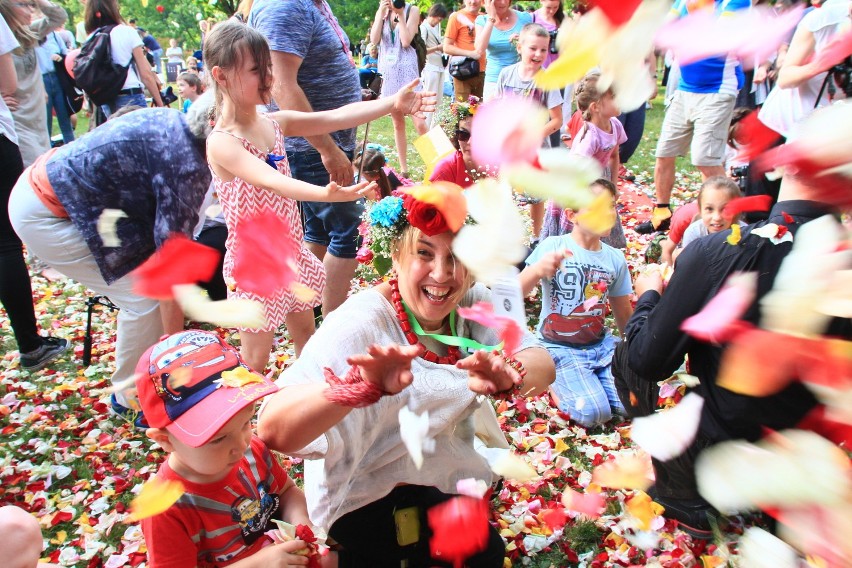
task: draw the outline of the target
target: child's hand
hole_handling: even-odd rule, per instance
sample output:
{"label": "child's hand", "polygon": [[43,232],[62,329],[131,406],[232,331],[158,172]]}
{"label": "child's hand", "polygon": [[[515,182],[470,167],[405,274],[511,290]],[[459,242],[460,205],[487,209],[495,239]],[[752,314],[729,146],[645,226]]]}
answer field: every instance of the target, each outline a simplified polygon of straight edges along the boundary
{"label": "child's hand", "polygon": [[421,117],[425,117],[425,113],[436,111],[437,95],[433,92],[413,92],[420,82],[419,78],[414,80],[403,88],[398,91],[395,97],[392,113],[400,115],[409,115]]}
{"label": "child's hand", "polygon": [[333,202],[342,202],[355,200],[365,195],[370,195],[374,192],[378,191],[378,185],[374,182],[363,181],[357,184],[348,186],[341,186],[334,182],[332,182],[326,186],[326,201]]}
{"label": "child's hand", "polygon": [[565,250],[551,252],[544,255],[535,265],[536,274],[539,279],[549,279],[553,277],[559,269],[563,260],[573,255],[569,249],[563,249]]}
{"label": "child's hand", "polygon": [[264,547],[257,553],[250,557],[254,565],[275,568],[282,568],[294,566],[307,566],[311,560],[307,556],[299,555],[298,553],[307,549],[307,545],[304,541],[298,540],[291,541]]}
{"label": "child's hand", "polygon": [[664,286],[663,273],[663,268],[659,265],[650,265],[634,280],[634,289],[638,298],[648,290],[654,290],[661,294]]}
{"label": "child's hand", "polygon": [[382,346],[373,344],[369,347],[366,354],[352,356],[347,359],[347,364],[360,366],[361,378],[372,383],[388,394],[397,394],[410,385],[413,379],[411,371],[411,363],[413,359],[420,355],[422,349],[421,345],[407,346],[394,345]]}

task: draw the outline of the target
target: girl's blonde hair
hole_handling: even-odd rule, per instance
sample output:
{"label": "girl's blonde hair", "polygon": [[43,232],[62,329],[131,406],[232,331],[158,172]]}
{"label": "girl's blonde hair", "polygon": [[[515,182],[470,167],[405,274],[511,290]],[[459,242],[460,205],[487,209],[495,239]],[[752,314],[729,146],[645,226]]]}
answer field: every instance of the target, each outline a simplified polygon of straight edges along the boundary
{"label": "girl's blonde hair", "polygon": [[6,22],[21,47],[12,52],[20,55],[24,49],[30,49],[35,47],[40,40],[39,36],[33,31],[29,25],[24,25],[17,21],[13,13],[12,0],[0,0],[0,14]]}
{"label": "girl's blonde hair", "polygon": [[215,95],[215,109],[220,108],[223,100],[221,88],[212,77],[212,69],[217,66],[224,70],[229,70],[239,67],[245,58],[249,58],[257,65],[263,98],[267,98],[272,86],[271,61],[271,56],[268,44],[264,36],[259,32],[236,20],[231,19],[215,26],[205,39],[202,58],[206,68],[211,74],[211,82]]}
{"label": "girl's blonde hair", "polygon": [[575,99],[578,110],[581,110],[584,121],[590,121],[592,118],[590,111],[590,105],[600,101],[605,94],[613,92],[610,90],[602,92],[596,87],[600,76],[596,74],[590,74],[583,79],[575,91]]}

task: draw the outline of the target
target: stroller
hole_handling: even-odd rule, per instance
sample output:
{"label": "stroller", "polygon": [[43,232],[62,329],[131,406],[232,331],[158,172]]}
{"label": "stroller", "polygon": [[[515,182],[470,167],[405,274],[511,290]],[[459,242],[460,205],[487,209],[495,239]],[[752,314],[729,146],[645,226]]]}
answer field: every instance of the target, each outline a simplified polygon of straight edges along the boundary
{"label": "stroller", "polygon": [[368,101],[377,99],[380,95],[383,81],[382,76],[376,69],[369,69],[363,68],[359,70],[359,76],[362,93],[362,101]]}

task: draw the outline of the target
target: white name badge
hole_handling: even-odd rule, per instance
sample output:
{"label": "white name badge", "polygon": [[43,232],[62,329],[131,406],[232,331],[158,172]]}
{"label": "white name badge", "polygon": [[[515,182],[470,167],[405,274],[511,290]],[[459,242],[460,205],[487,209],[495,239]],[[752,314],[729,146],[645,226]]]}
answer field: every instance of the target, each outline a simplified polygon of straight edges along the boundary
{"label": "white name badge", "polygon": [[385,62],[388,66],[392,66],[396,64],[398,59],[398,54],[396,50],[391,50],[386,53],[384,58]]}
{"label": "white name badge", "polygon": [[511,317],[524,329],[527,325],[524,305],[524,301],[518,276],[519,272],[516,267],[512,267],[510,272],[497,280],[492,287],[492,302],[495,314]]}

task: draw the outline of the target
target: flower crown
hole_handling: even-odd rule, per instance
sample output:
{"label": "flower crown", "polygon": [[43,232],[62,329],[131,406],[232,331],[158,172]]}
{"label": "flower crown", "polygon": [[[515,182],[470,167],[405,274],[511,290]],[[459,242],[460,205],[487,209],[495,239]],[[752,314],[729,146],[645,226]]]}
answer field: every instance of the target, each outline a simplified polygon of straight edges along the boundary
{"label": "flower crown", "polygon": [[375,269],[381,275],[387,274],[392,265],[392,257],[396,243],[407,226],[413,226],[428,236],[433,236],[449,231],[456,233],[465,222],[467,215],[466,201],[459,186],[448,182],[434,182],[427,185],[414,186],[397,190],[391,195],[376,202],[366,210],[359,232],[365,239],[357,257],[364,264],[372,262]]}
{"label": "flower crown", "polygon": [[470,94],[466,102],[459,101],[455,101],[447,107],[444,107],[438,119],[441,127],[449,139],[455,135],[455,130],[459,122],[466,118],[474,116],[481,102],[480,98]]}

